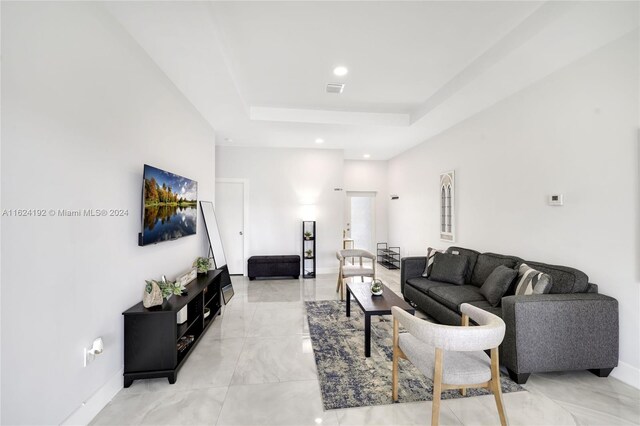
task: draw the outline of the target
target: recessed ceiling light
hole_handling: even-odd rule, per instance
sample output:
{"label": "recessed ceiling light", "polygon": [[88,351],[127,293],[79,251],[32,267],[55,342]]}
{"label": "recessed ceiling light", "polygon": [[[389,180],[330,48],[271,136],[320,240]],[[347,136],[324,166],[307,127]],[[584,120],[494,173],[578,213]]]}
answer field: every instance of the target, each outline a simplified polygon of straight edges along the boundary
{"label": "recessed ceiling light", "polygon": [[336,66],[333,71],[334,75],[339,76],[344,76],[348,73],[348,69],[346,67],[342,66]]}
{"label": "recessed ceiling light", "polygon": [[365,154],[362,156],[366,159],[370,158],[370,154]]}
{"label": "recessed ceiling light", "polygon": [[317,144],[321,144],[324,143],[324,139],[320,138],[316,138],[318,139],[315,139],[315,143]]}

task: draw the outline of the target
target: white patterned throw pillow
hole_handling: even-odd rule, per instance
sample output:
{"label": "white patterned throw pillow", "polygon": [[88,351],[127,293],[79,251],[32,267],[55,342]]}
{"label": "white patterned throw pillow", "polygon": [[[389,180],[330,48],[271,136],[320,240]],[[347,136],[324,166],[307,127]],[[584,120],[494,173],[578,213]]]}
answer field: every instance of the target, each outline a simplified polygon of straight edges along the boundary
{"label": "white patterned throw pillow", "polygon": [[552,280],[551,276],[536,270],[523,263],[519,266],[518,279],[515,294],[519,295],[544,294],[549,293],[552,284]]}
{"label": "white patterned throw pillow", "polygon": [[429,275],[432,264],[433,266],[434,258],[436,253],[445,253],[445,250],[434,249],[434,248],[429,247],[427,250],[427,263],[424,271],[421,276],[427,278]]}

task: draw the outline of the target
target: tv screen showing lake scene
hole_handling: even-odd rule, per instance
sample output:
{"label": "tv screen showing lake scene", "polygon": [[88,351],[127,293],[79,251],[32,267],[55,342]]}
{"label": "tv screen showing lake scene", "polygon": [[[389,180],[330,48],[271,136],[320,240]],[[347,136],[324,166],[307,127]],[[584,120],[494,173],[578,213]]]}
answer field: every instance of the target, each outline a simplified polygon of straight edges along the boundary
{"label": "tv screen showing lake scene", "polygon": [[141,246],[179,238],[196,233],[197,211],[197,182],[189,179],[145,164],[144,169],[143,209],[143,228]]}

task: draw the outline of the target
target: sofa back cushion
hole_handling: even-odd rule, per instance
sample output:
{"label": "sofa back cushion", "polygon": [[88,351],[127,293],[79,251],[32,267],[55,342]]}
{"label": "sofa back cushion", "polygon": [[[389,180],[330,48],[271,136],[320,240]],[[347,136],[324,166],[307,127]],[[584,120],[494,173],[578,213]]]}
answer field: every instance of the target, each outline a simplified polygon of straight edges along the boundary
{"label": "sofa back cushion", "polygon": [[550,292],[552,294],[580,293],[587,292],[589,284],[588,276],[583,272],[576,269],[564,266],[552,265],[535,262],[526,261],[524,262],[532,268],[549,275],[552,277],[552,284]]}
{"label": "sofa back cushion", "polygon": [[523,261],[521,259],[514,256],[508,256],[492,253],[482,253],[477,256],[477,260],[471,276],[471,284],[476,286],[481,287],[490,274],[499,266],[505,266],[511,269]]}
{"label": "sofa back cushion", "polygon": [[475,266],[478,256],[480,253],[474,250],[464,248],[460,247],[452,246],[446,250],[447,253],[465,256],[468,258],[467,272],[465,278],[465,283],[470,283],[473,270]]}
{"label": "sofa back cushion", "polygon": [[444,253],[436,253],[434,259],[433,265],[429,277],[430,280],[460,285],[464,285],[464,282],[468,267],[468,258],[465,256],[461,256]]}

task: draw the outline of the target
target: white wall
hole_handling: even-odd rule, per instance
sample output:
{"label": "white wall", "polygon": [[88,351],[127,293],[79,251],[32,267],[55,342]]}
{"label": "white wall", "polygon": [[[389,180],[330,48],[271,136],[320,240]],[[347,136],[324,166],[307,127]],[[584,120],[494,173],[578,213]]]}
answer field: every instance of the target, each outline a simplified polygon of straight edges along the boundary
{"label": "white wall", "polygon": [[[638,36],[636,32],[595,52],[438,136],[391,160],[389,166],[389,192],[400,194],[400,200],[390,204],[390,239],[404,247],[403,256],[425,254],[426,246],[447,247],[438,238],[438,179],[441,172],[456,169],[457,244],[479,250],[518,255],[526,259],[573,266],[586,272],[592,282],[599,284],[601,292],[618,299],[620,311],[620,366],[613,375],[640,387],[639,369],[640,278],[637,266],[640,252],[638,245],[638,161],[638,78]],[[546,206],[546,197],[553,193],[565,194],[564,207]]]}
{"label": "white wall", "polygon": [[344,165],[344,197],[348,191],[363,191],[376,192],[376,226],[374,247],[376,242],[388,242],[388,217],[389,193],[387,189],[388,171],[388,161],[373,161],[345,160]]}
{"label": "white wall", "polygon": [[240,178],[249,180],[249,196],[248,255],[301,254],[301,225],[304,204],[314,206],[317,231],[316,249],[318,274],[338,270],[334,252],[341,247],[343,214],[343,194],[333,189],[343,187],[343,152],[339,150],[271,148],[252,148],[217,146],[216,151],[216,178]]}
{"label": "white wall", "polygon": [[[144,162],[199,181],[199,198],[214,199],[214,132],[136,44],[98,5],[89,3],[2,3],[2,209],[127,209],[130,215],[119,218],[59,217],[2,217],[2,424],[59,424],[108,383],[116,389],[122,385],[123,343],[123,322],[121,312],[141,300],[144,280],[166,274],[171,277],[187,269],[195,257],[205,253],[203,226],[198,222],[198,235],[145,247],[137,247],[137,235],[140,229],[142,174]],[[99,336],[104,338],[105,352],[86,368],[82,367],[82,349]],[[88,418],[79,414],[77,421]]]}

